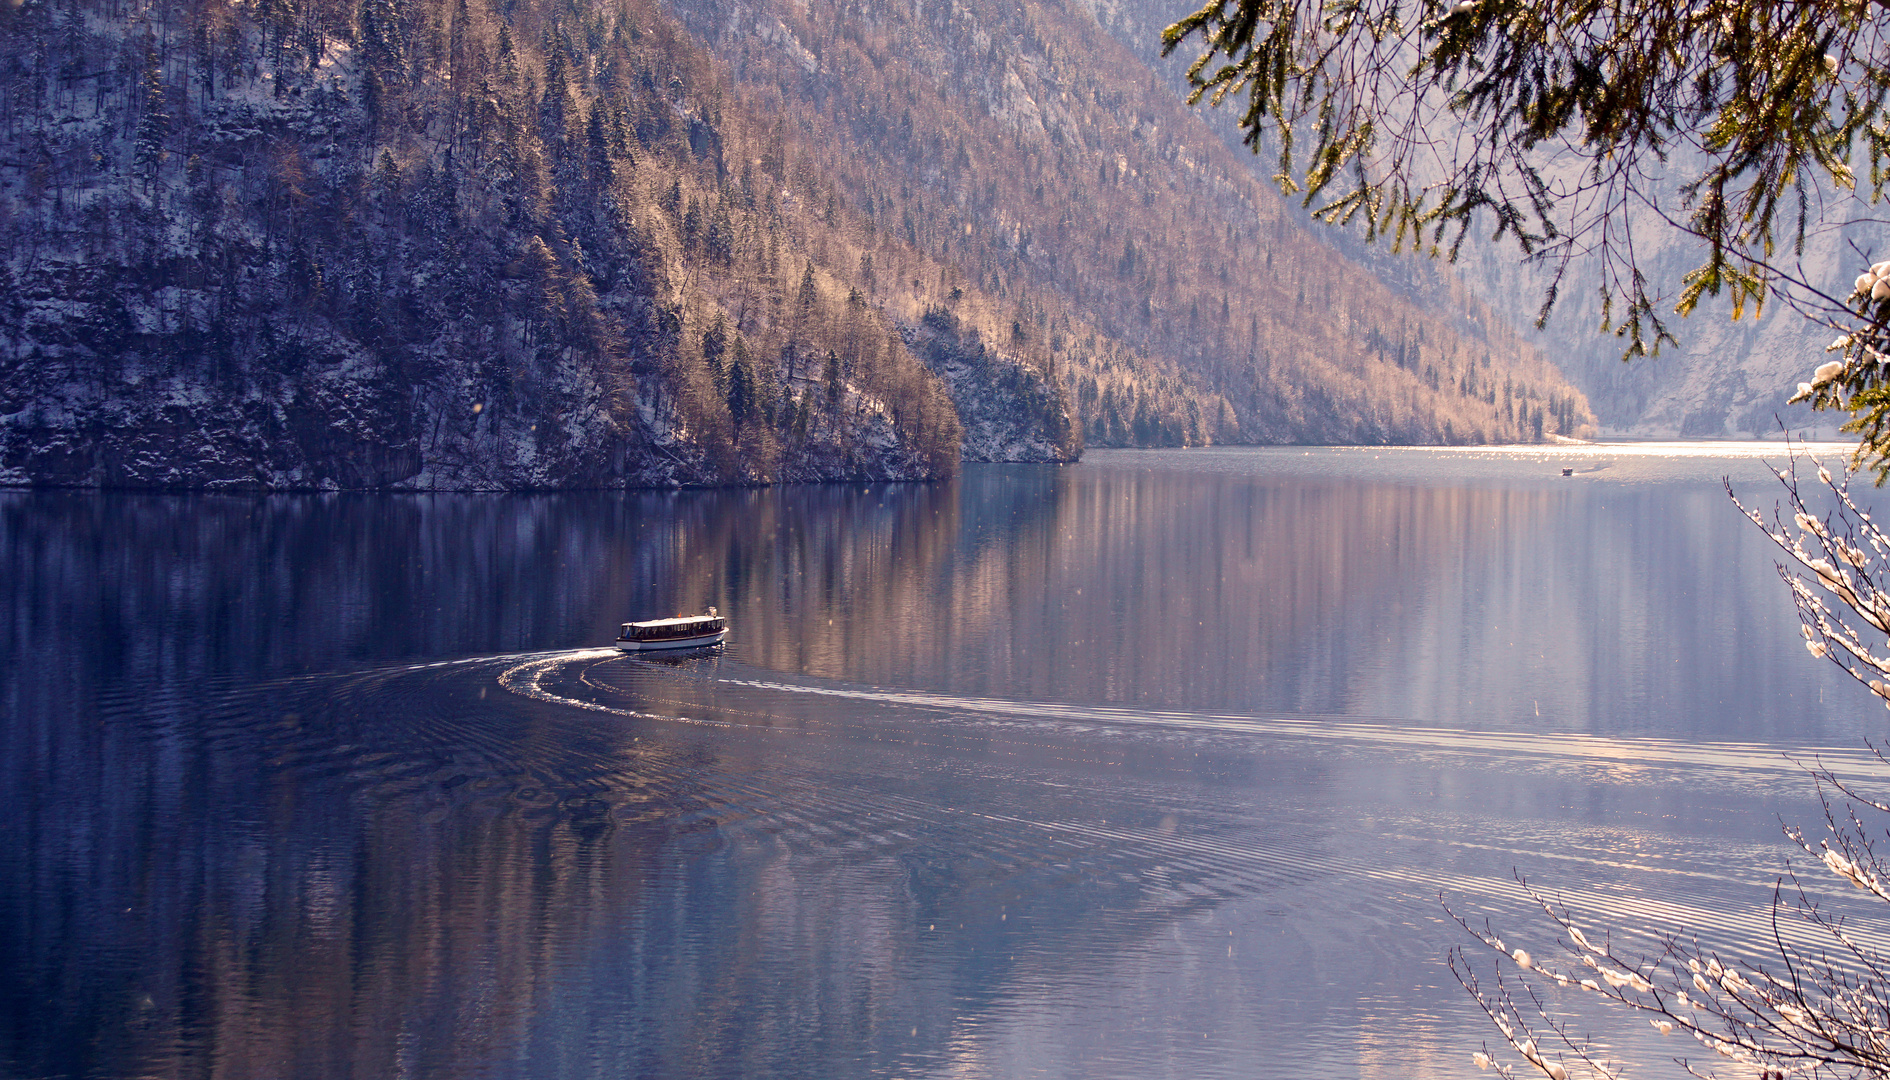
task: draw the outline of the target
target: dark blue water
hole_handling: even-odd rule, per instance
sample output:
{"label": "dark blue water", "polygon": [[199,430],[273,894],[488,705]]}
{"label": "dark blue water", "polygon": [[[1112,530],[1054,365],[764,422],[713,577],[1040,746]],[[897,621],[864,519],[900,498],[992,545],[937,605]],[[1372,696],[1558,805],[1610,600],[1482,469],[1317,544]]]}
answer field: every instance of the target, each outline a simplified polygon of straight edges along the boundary
{"label": "dark blue water", "polygon": [[[243,497],[0,492],[0,1074],[11,1077],[1463,1076],[1486,1031],[1442,959],[1463,938],[1439,905],[1498,916],[1529,940],[1512,873],[1557,889],[1606,925],[1690,926],[1731,951],[1764,949],[1769,888],[1784,862],[1779,819],[1816,823],[1812,786],[1784,755],[1818,748],[1856,776],[1890,779],[1860,751],[1886,714],[1803,648],[1767,543],[1727,502],[1720,476],[1769,506],[1777,485],[1757,458],[1695,449],[1538,452],[1233,450],[1094,454],[1076,468],[976,467],[954,484],[615,495]],[[731,616],[731,643],[719,653],[641,661],[603,650],[621,621],[711,605]],[[1677,1054],[1626,1028],[1614,1043],[1629,1061]]]}

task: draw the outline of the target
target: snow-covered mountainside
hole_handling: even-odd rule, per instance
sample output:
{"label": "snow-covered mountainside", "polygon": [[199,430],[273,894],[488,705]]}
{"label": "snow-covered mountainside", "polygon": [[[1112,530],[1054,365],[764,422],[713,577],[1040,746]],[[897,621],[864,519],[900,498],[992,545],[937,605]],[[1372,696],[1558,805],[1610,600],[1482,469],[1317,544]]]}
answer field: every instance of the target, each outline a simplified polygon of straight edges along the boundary
{"label": "snow-covered mountainside", "polygon": [[201,487],[491,489],[939,477],[955,470],[960,432],[947,391],[824,257],[844,257],[827,235],[848,223],[812,198],[818,177],[788,176],[793,161],[738,167],[755,140],[753,119],[722,109],[719,77],[654,8],[589,14],[517,2],[504,18],[462,2],[453,11],[371,0],[357,11],[275,4],[175,7],[31,0],[0,12],[0,483]]}
{"label": "snow-covered mountainside", "polygon": [[933,308],[978,315],[981,338],[1067,386],[1088,444],[1118,446],[1220,443],[1476,443],[1526,441],[1587,430],[1592,419],[1580,394],[1538,353],[1466,294],[1443,283],[1420,295],[1334,248],[1330,230],[1315,229],[1163,83],[1150,62],[1105,29],[1094,6],[1068,0],[948,0],[938,3],[804,3],[799,0],[665,0],[691,32],[730,72],[743,97],[768,102],[823,160],[844,203],[870,209],[877,224],[959,271],[950,282],[911,278],[902,317],[911,323]]}
{"label": "snow-covered mountainside", "polygon": [[975,0],[934,7],[612,0],[24,0],[0,6],[0,483],[253,488],[536,488],[942,477],[969,460],[1073,460],[1084,444],[1517,441],[1585,431],[1592,419],[1583,396],[1530,347],[1468,297],[1389,282],[1317,237],[1081,8]]}
{"label": "snow-covered mountainside", "polygon": [[[1830,356],[1823,351],[1834,335],[1831,329],[1782,304],[1770,305],[1756,321],[1749,310],[1736,322],[1725,303],[1708,298],[1691,317],[1670,319],[1678,344],[1665,346],[1658,356],[1623,361],[1623,341],[1601,330],[1601,311],[1590,290],[1565,290],[1547,329],[1528,335],[1587,394],[1605,433],[1646,437],[1775,438],[1787,433],[1794,437],[1836,438],[1842,415],[1785,403],[1801,381]],[[1516,267],[1514,250],[1483,251],[1463,268],[1476,289],[1499,307],[1518,313],[1518,323],[1541,305],[1547,274]],[[1649,279],[1676,293],[1685,274],[1699,264],[1704,254],[1657,220],[1635,227],[1635,244]],[[1865,263],[1836,232],[1809,237],[1803,263],[1841,295]]]}

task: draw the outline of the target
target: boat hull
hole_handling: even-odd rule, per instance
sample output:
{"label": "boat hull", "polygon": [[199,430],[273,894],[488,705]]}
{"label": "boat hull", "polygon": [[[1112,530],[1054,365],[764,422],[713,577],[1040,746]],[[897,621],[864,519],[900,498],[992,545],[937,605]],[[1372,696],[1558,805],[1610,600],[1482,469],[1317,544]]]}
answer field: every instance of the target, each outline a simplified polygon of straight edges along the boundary
{"label": "boat hull", "polygon": [[620,638],[615,641],[615,645],[619,650],[629,652],[699,648],[722,643],[728,633],[725,629],[710,633],[681,638],[649,641],[639,641]]}

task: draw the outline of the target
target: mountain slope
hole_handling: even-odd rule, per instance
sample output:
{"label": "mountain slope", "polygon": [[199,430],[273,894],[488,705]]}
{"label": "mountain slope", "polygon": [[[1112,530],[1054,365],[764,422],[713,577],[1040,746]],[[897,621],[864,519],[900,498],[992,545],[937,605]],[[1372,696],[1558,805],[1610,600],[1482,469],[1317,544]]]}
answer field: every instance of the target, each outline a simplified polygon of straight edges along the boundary
{"label": "mountain slope", "polygon": [[874,4],[675,0],[673,6],[765,114],[782,116],[783,137],[808,154],[877,228],[962,271],[961,281],[901,281],[895,303],[947,305],[954,289],[976,290],[1017,312],[1011,323],[1073,390],[1090,443],[1299,442],[1471,442],[1525,440],[1586,424],[1587,404],[1553,367],[1461,292],[1439,282],[1425,294],[1389,286],[1307,230],[1293,211],[1168,90],[1155,71],[1102,28],[1085,6],[1054,0]]}
{"label": "mountain slope", "polygon": [[8,317],[0,322],[0,478],[11,482],[233,487],[518,488],[945,476],[957,466],[959,431],[946,388],[903,344],[895,328],[816,258],[833,226],[813,207],[780,204],[767,178],[735,186],[718,156],[756,121],[723,109],[715,68],[658,11],[513,3],[506,18],[480,4],[252,5],[214,1],[194,7],[30,4],[0,10],[8,124],[0,134],[0,211]]}
{"label": "mountain slope", "polygon": [[[1600,279],[1592,263],[1578,260],[1566,277],[1549,326],[1539,331],[1532,326],[1552,279],[1546,267],[1527,263],[1512,243],[1489,243],[1473,232],[1454,271],[1470,292],[1516,327],[1522,340],[1549,358],[1584,393],[1601,427],[1613,433],[1646,437],[1776,437],[1783,430],[1832,437],[1839,419],[1785,401],[1819,361],[1832,332],[1783,305],[1771,305],[1761,319],[1730,320],[1728,306],[1709,297],[1691,318],[1669,320],[1680,342],[1651,359],[1622,362],[1624,342],[1605,330],[1594,284]],[[1191,2],[1125,3],[1120,0],[1084,0],[1110,35],[1160,73],[1171,94],[1180,99],[1188,92],[1185,70],[1196,54],[1186,47],[1166,59],[1158,55],[1161,29],[1199,7]],[[1813,231],[1795,264],[1812,283],[1827,282],[1827,291],[1842,295],[1858,271],[1875,259],[1875,236],[1867,223]],[[1638,262],[1649,280],[1675,298],[1685,274],[1703,261],[1705,250],[1644,208],[1633,213],[1630,227]],[[1434,296],[1438,277],[1424,261],[1369,246],[1347,231],[1327,229],[1328,240],[1379,277]],[[1244,148],[1235,110],[1200,107],[1195,113],[1258,176],[1269,175],[1275,161],[1272,149],[1254,157]],[[1690,171],[1684,153],[1668,160],[1669,178],[1649,177],[1650,192],[1671,207],[1681,204],[1680,182]]]}
{"label": "mountain slope", "polygon": [[1318,240],[1082,9],[1052,2],[741,7],[689,0],[672,15],[647,0],[166,0],[27,0],[0,13],[0,482],[202,487],[531,488],[948,476],[959,459],[1072,460],[1083,446],[1226,442],[1480,442],[1537,438],[1586,424],[1587,404],[1546,363],[1462,295],[1389,286]]}

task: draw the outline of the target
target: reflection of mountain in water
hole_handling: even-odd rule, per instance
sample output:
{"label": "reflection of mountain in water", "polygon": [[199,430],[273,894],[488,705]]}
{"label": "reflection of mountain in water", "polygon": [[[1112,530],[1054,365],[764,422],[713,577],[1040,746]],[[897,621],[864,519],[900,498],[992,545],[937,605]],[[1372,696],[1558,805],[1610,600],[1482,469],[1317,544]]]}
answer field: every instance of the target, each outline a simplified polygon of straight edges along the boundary
{"label": "reflection of mountain in water", "polygon": [[[0,812],[16,824],[0,851],[0,1063],[12,1075],[420,1076],[1126,1074],[1176,1060],[1198,1075],[1333,1075],[1366,1069],[1392,1016],[1413,1061],[1439,1060],[1477,1021],[1436,971],[1435,896],[1552,855],[1558,878],[1691,904],[1769,877],[1718,801],[1793,785],[1787,769],[1729,794],[1669,753],[1657,801],[1622,757],[1569,763],[1464,741],[1431,725],[1699,739],[1848,743],[1853,721],[1815,705],[1821,671],[1803,661],[1759,540],[1714,490],[1562,481],[1414,483],[1292,466],[1300,453],[1240,453],[1223,472],[1195,452],[1115,458],[1076,468],[973,468],[958,484],[534,497],[167,498],[32,493],[0,496],[0,572],[14,591],[0,634]],[[598,653],[525,653],[603,645],[621,618],[714,604],[732,616],[726,653],[653,666]],[[1155,710],[1374,717],[1381,731],[1437,732],[1433,745],[1325,729],[1317,739],[1162,718]],[[505,693],[500,674],[535,662],[579,708]],[[1117,716],[1058,717],[1053,702],[1111,705]]]}
{"label": "reflection of mountain in water", "polygon": [[[915,538],[896,546],[849,526],[797,538],[794,558],[769,548],[781,598],[736,600],[740,625],[779,622],[779,637],[743,650],[772,667],[874,685],[947,688],[955,692],[1034,701],[1108,701],[1148,707],[1378,716],[1465,726],[1537,726],[1539,716],[1575,730],[1638,732],[1677,723],[1704,737],[1772,736],[1780,720],[1764,705],[1800,679],[1792,620],[1765,549],[1714,484],[1573,488],[1547,466],[1530,482],[1416,484],[1311,475],[1190,471],[1180,451],[1156,469],[970,470],[953,501],[914,500],[902,521],[957,534],[949,555]],[[1762,666],[1741,661],[1738,650],[1758,646],[1773,659]]]}
{"label": "reflection of mountain in water", "polygon": [[[496,674],[513,659],[430,662],[483,647],[561,644],[625,610],[739,594],[758,648],[789,639],[760,609],[778,588],[892,611],[953,551],[952,490],[822,489],[598,498],[247,500],[17,496],[5,501],[0,564],[25,590],[6,630],[0,797],[21,841],[0,852],[0,962],[13,976],[0,1056],[19,1075],[183,1075],[214,1065],[224,1075],[590,1075],[598,1053],[628,1075],[847,1075],[858,1053],[926,1059],[1025,968],[1059,980],[1091,950],[1057,948],[1079,930],[1105,951],[1124,927],[1200,906],[1207,894],[1152,896],[1138,882],[1148,853],[1119,838],[1044,842],[1024,817],[1010,829],[874,797],[912,767],[901,749],[846,752],[848,792],[827,791],[830,744],[811,749],[539,706],[497,691]],[[969,790],[948,801],[1034,815],[1048,802]],[[1110,813],[1144,828],[1167,812],[1119,802]],[[969,783],[941,762],[920,763],[946,790]],[[914,939],[919,924],[953,927],[953,938]],[[1111,905],[1123,913],[1113,924],[1088,918]],[[1171,865],[1174,881],[1208,872]]]}

